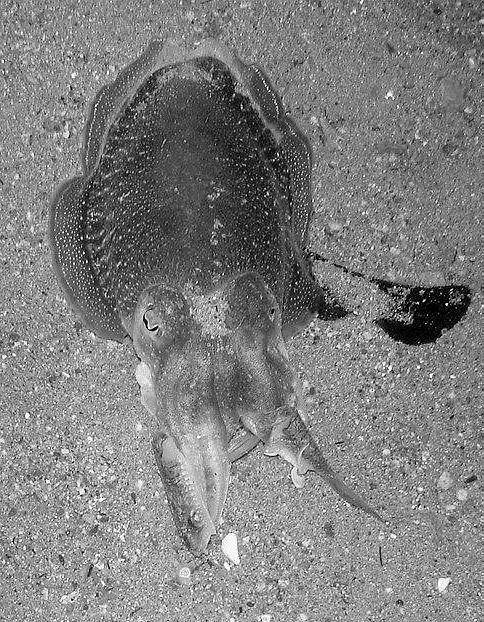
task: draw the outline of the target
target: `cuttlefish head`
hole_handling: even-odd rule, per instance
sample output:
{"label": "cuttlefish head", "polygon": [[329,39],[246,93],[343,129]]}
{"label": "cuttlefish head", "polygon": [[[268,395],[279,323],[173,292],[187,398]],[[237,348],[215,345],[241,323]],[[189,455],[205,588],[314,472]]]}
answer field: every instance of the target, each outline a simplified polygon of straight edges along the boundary
{"label": "cuttlefish head", "polygon": [[141,361],[137,374],[142,390],[142,402],[157,418],[159,429],[153,441],[155,456],[178,531],[190,550],[196,553],[203,552],[219,524],[226,496],[230,469],[229,442],[241,423],[253,434],[264,440],[264,434],[270,434],[270,426],[264,426],[262,415],[294,401],[294,384],[282,338],[280,309],[274,297],[261,279],[256,274],[248,273],[222,283],[206,294],[194,287],[182,290],[161,284],[147,288],[141,296],[132,322],[131,333],[135,349]]}

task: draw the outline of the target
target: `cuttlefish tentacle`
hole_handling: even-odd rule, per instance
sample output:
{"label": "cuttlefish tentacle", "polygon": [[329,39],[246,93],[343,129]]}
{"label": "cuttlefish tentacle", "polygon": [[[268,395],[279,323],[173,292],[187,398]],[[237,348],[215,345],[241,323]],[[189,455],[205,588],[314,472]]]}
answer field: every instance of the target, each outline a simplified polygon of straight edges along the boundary
{"label": "cuttlefish tentacle", "polygon": [[351,505],[362,510],[382,522],[386,522],[366,501],[346,484],[334,471],[324,457],[321,450],[312,437],[307,427],[299,415],[296,409],[288,409],[285,416],[281,414],[276,415],[276,422],[269,435],[263,434],[265,438],[261,438],[265,444],[264,453],[269,456],[279,456],[291,464],[295,470],[293,474],[293,481],[298,482],[297,476],[303,476],[309,471],[313,471],[325,479],[337,494]]}

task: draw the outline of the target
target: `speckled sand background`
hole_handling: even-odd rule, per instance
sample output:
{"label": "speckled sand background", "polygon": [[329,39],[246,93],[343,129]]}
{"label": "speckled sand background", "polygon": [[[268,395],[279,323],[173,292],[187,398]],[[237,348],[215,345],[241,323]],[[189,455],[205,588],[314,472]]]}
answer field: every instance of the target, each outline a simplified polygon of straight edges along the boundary
{"label": "speckled sand background", "polygon": [[46,236],[49,199],[56,185],[79,170],[79,151],[86,106],[100,87],[141,52],[153,36],[189,41],[204,35],[222,37],[245,59],[259,62],[268,71],[291,113],[309,135],[315,152],[313,248],[334,259],[369,274],[422,283],[461,282],[478,291],[481,277],[482,139],[478,134],[482,103],[479,38],[483,23],[477,1],[350,1],[130,2],[0,1],[0,252],[1,330],[0,455],[0,621],[114,620],[147,622],[192,620],[285,622],[390,621],[475,622],[483,617],[479,563],[483,553],[480,525],[482,474],[478,462],[482,439],[482,327],[478,292],[465,319],[435,344],[415,349],[394,343],[363,318],[313,327],[290,344],[290,354],[304,384],[313,431],[331,462],[377,506],[404,517],[391,531],[342,502],[314,476],[301,492],[292,486],[287,465],[254,452],[234,468],[221,534],[236,531],[240,542],[241,566],[205,568],[194,573],[191,587],[174,582],[177,568],[189,559],[179,545],[150,450],[150,418],[140,405],[134,374],[135,360],[129,348],[98,340],[84,330],[66,306],[52,274]]}

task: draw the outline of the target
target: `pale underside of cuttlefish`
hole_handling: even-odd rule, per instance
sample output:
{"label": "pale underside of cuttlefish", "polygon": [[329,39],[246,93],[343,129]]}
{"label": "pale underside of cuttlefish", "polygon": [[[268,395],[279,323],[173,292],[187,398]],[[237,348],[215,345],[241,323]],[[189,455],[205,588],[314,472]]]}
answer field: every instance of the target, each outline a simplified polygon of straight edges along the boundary
{"label": "pale underside of cuttlefish", "polygon": [[[311,150],[305,137],[284,110],[281,100],[261,68],[243,63],[221,43],[207,39],[191,52],[169,43],[153,42],[142,56],[101,89],[91,105],[84,138],[81,175],[60,186],[51,206],[50,234],[55,272],[68,300],[87,327],[101,337],[121,341],[128,335],[140,360],[137,375],[145,405],[157,421],[152,445],[178,531],[191,550],[202,553],[219,525],[229,482],[230,464],[262,442],[266,455],[279,455],[292,465],[295,484],[309,471],[317,471],[345,500],[379,519],[379,515],[333,472],[310,434],[302,416],[297,377],[291,367],[284,343],[317,317],[323,320],[341,319],[350,311],[338,299],[337,293],[314,280],[307,246],[311,214]],[[376,322],[392,336],[410,344],[433,340],[463,316],[471,298],[466,287],[417,288],[371,279],[388,301]]]}

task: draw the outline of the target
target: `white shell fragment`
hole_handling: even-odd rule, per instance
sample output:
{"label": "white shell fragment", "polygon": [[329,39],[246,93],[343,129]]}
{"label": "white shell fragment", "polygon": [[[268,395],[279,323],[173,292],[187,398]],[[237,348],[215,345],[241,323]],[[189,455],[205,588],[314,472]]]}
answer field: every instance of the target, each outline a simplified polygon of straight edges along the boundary
{"label": "white shell fragment", "polygon": [[437,582],[437,588],[440,593],[441,593],[445,592],[451,580],[451,579],[447,577],[442,577],[444,578],[439,578]]}
{"label": "white shell fragment", "polygon": [[237,535],[233,532],[229,533],[222,539],[222,543],[221,547],[224,554],[233,564],[238,565],[240,564],[240,559],[238,551],[238,544]]}
{"label": "white shell fragment", "polygon": [[187,566],[182,566],[178,568],[176,575],[177,580],[180,585],[190,585],[191,583],[191,569]]}
{"label": "white shell fragment", "polygon": [[305,476],[300,474],[298,471],[297,467],[294,466],[291,470],[291,479],[295,487],[299,489],[303,488],[305,483]]}
{"label": "white shell fragment", "polygon": [[440,490],[447,490],[451,487],[453,483],[453,479],[448,471],[443,471],[437,481],[437,488]]}

